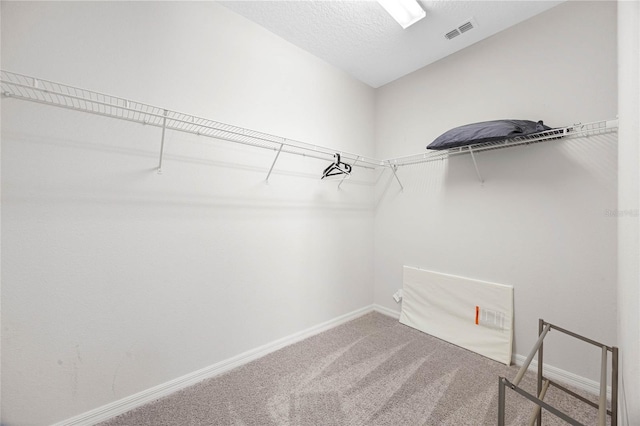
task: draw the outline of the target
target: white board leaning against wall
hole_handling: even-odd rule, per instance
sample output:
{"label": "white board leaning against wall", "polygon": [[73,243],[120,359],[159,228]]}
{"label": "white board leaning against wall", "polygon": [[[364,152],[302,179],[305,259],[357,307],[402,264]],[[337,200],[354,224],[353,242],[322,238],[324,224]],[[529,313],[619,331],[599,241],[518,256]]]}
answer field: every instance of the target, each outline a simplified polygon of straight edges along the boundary
{"label": "white board leaning against wall", "polygon": [[403,273],[403,299],[400,319],[401,323],[489,358],[510,365],[512,355],[513,321],[513,286],[494,283],[445,274],[404,266]]}

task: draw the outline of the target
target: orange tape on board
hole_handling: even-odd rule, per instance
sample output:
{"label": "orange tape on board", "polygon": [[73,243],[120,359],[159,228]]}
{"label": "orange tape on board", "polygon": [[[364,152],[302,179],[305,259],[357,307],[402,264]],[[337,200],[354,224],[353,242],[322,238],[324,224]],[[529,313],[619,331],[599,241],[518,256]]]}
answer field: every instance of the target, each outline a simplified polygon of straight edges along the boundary
{"label": "orange tape on board", "polygon": [[479,313],[480,309],[479,306],[476,306],[475,320],[475,324],[478,325],[479,323]]}

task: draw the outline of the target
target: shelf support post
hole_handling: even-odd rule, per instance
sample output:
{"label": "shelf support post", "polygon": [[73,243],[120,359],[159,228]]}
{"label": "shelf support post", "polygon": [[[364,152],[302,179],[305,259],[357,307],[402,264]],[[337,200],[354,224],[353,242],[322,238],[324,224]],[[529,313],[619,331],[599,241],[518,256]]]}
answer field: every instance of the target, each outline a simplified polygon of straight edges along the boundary
{"label": "shelf support post", "polygon": [[264,183],[268,183],[269,178],[276,163],[283,147],[284,143],[281,143],[279,148],[273,161],[266,178]]}
{"label": "shelf support post", "polygon": [[505,424],[505,382],[506,378],[500,377],[499,380],[498,413],[498,426],[504,426]]}
{"label": "shelf support post", "polygon": [[393,164],[393,165],[389,163],[392,171],[397,181],[401,188],[401,191],[404,191],[404,188],[396,172],[398,167],[396,164]]}
{"label": "shelf support post", "polygon": [[162,170],[163,154],[164,150],[165,134],[166,126],[167,114],[168,112],[165,108],[163,115],[162,133],[161,140],[160,153],[158,169],[157,170],[158,174],[162,174]]}
{"label": "shelf support post", "polygon": [[472,160],[476,171],[477,176],[481,183],[484,183],[484,181],[480,173],[473,150],[471,146],[469,146],[469,151],[471,155]]}
{"label": "shelf support post", "polygon": [[[538,350],[537,367],[537,391],[539,395],[542,393],[543,386],[544,362],[544,342],[541,342]],[[535,418],[535,426],[542,426],[541,410],[539,406],[538,407],[537,414]],[[544,331],[545,327],[545,323],[543,319],[539,318],[538,330],[538,334],[541,335]],[[543,399],[543,398],[539,396],[539,399]]]}
{"label": "shelf support post", "polygon": [[618,347],[614,346],[612,349],[612,368],[611,391],[611,426],[618,426],[618,415],[617,411],[618,391]]}
{"label": "shelf support post", "polygon": [[598,426],[606,426],[607,408],[607,354],[608,350],[607,346],[603,345],[601,349],[602,352],[601,365],[600,391],[599,398],[598,423]]}

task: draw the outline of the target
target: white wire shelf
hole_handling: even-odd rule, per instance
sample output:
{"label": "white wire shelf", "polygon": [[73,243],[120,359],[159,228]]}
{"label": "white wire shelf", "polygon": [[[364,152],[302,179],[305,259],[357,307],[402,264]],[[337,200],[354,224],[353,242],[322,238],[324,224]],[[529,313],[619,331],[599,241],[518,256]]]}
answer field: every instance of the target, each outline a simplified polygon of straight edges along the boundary
{"label": "white wire shelf", "polygon": [[428,150],[422,153],[382,160],[356,154],[323,146],[310,144],[179,112],[126,99],[12,72],[0,70],[0,92],[3,97],[20,99],[137,123],[162,128],[162,135],[158,172],[162,166],[165,130],[178,131],[270,150],[277,152],[266,177],[268,181],[281,152],[328,161],[333,161],[336,152],[353,166],[369,169],[389,168],[402,188],[400,180],[396,172],[399,167],[434,161],[441,161],[457,155],[470,154],[480,180],[482,180],[474,154],[479,152],[537,143],[563,140],[569,138],[607,133],[617,131],[618,124],[617,120],[601,121],[558,128],[530,135],[517,137],[505,140],[435,151]]}
{"label": "white wire shelf", "polygon": [[6,97],[15,98],[128,121],[161,128],[165,130],[173,130],[256,147],[281,152],[329,161],[333,160],[333,155],[337,153],[357,167],[373,169],[382,165],[379,160],[336,149],[306,143],[183,113],[89,90],[2,70],[1,75],[1,94]]}
{"label": "white wire shelf", "polygon": [[583,124],[575,124],[571,126],[561,128],[557,128],[542,132],[503,140],[453,148],[446,150],[428,150],[423,153],[393,158],[384,161],[386,164],[397,167],[410,165],[434,161],[441,161],[454,156],[466,154],[472,154],[485,151],[532,144],[543,142],[561,141],[566,139],[571,138],[616,132],[618,127],[618,120],[605,120]]}

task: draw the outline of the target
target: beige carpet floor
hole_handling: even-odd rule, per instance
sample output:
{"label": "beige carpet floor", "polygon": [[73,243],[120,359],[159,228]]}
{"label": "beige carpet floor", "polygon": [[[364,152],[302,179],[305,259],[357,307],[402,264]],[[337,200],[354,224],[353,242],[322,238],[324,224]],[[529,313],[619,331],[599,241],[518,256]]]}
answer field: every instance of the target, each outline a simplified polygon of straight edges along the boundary
{"label": "beige carpet floor", "polygon": [[[205,381],[105,422],[102,426],[139,425],[291,425],[311,426],[322,425],[417,425],[424,426],[497,425],[498,377],[503,375],[512,381],[518,368],[506,366],[403,325],[396,320],[378,313],[371,313],[285,348],[224,374]],[[545,400],[585,424],[596,425],[597,410],[550,387]],[[526,425],[534,405],[507,388],[507,425]],[[543,418],[544,425],[563,425],[567,423],[546,412]],[[520,385],[535,394],[535,376],[527,375]]]}

